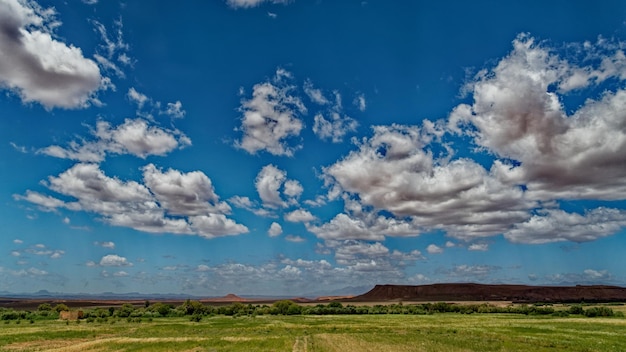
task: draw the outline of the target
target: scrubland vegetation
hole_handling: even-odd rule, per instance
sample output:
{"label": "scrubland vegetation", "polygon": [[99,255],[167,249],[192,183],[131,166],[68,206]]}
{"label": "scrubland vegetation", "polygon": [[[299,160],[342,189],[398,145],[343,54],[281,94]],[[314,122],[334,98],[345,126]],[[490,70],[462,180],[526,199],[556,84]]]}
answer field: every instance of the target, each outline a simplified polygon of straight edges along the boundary
{"label": "scrubland vegetation", "polygon": [[63,321],[59,319],[60,312],[69,309],[64,305],[42,304],[36,311],[0,310],[0,351],[292,351],[599,351],[626,351],[626,321],[623,317],[626,307],[622,305],[547,305],[543,304],[499,306],[484,304],[425,303],[421,304],[355,305],[334,302],[316,305],[301,305],[285,300],[268,305],[236,303],[220,306],[205,305],[196,301],[188,301],[178,306],[147,302],[139,307],[128,304],[115,307],[83,309],[83,319]]}

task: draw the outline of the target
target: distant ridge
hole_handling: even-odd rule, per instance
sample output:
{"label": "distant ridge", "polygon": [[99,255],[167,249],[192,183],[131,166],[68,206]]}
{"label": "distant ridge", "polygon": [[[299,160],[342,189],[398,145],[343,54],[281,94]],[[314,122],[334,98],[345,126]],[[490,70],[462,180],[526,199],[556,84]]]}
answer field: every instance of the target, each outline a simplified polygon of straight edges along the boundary
{"label": "distant ridge", "polygon": [[533,302],[609,302],[626,301],[626,288],[615,286],[594,285],[586,286],[581,285],[573,286],[538,286],[516,285],[495,285],[468,283],[444,283],[438,284],[412,286],[398,285],[377,285],[367,293],[352,298],[353,301],[386,301],[401,300],[424,301],[494,301]]}
{"label": "distant ridge", "polygon": [[216,297],[204,299],[203,301],[210,302],[244,302],[248,301],[248,299],[240,297],[234,294],[230,293],[225,296],[221,297]]}

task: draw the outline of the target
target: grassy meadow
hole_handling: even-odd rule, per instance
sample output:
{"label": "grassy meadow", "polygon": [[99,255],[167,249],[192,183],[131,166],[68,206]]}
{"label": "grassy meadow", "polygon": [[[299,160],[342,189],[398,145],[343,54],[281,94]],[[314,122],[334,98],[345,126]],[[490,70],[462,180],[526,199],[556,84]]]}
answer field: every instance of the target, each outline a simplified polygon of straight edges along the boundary
{"label": "grassy meadow", "polygon": [[470,314],[442,313],[429,315],[382,314],[378,315],[270,315],[233,317],[220,315],[203,317],[200,321],[191,321],[186,317],[162,317],[139,322],[122,319],[111,319],[99,322],[47,320],[0,323],[0,351],[223,351],[436,351],[626,351],[626,319],[622,317],[611,318],[575,316],[564,317],[509,314]]}

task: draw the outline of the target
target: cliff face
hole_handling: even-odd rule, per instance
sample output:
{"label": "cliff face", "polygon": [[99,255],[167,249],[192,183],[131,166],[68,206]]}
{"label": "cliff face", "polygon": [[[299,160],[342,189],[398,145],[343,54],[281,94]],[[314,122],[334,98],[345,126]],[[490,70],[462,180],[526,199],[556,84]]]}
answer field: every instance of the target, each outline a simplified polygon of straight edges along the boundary
{"label": "cliff face", "polygon": [[451,284],[439,284],[414,286],[394,285],[377,285],[370,291],[353,299],[363,301],[411,300],[416,301],[503,301],[526,302],[605,302],[626,301],[626,288],[611,286],[537,286],[515,285],[488,285],[468,283],[455,283]]}

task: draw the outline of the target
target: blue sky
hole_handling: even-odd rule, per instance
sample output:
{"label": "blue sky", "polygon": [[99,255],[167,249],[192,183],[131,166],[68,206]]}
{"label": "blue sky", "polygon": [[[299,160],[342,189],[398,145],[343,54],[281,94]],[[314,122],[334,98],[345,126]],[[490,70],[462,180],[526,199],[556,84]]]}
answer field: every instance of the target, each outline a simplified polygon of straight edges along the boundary
{"label": "blue sky", "polygon": [[0,291],[88,293],[112,292],[173,293],[214,296],[232,293],[247,295],[308,295],[361,292],[376,284],[424,284],[444,282],[514,283],[552,285],[595,284],[626,285],[623,255],[626,213],[626,6],[620,1],[595,2],[545,1],[494,2],[220,0],[175,4],[168,1],[128,2],[87,0],[49,1],[0,0],[0,251]]}

